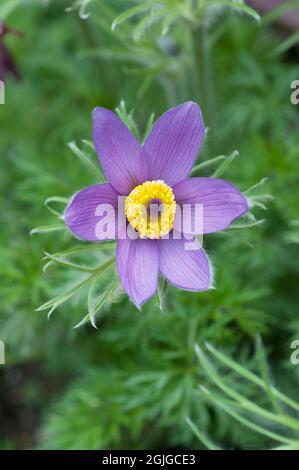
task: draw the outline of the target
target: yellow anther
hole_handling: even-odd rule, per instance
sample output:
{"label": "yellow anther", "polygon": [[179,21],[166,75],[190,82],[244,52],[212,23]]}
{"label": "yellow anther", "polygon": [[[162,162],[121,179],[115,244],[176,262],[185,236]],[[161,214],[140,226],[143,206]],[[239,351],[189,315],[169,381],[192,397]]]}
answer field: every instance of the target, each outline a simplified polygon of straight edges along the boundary
{"label": "yellow anther", "polygon": [[125,211],[127,219],[133,228],[137,230],[142,238],[146,237],[153,239],[158,239],[168,234],[173,226],[176,204],[172,190],[167,184],[160,180],[154,181],[147,181],[135,187],[125,199]]}

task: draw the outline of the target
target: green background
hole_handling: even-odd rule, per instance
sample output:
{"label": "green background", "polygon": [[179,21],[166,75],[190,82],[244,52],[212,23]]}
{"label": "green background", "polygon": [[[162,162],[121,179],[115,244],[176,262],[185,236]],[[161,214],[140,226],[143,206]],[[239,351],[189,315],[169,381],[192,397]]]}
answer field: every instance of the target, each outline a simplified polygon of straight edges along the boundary
{"label": "green background", "polygon": [[[0,338],[6,345],[6,366],[0,366],[0,386],[1,448],[90,449],[123,448],[199,448],[203,445],[185,420],[189,416],[199,429],[225,448],[272,448],[275,442],[244,427],[198,392],[198,385],[210,387],[210,379],[196,357],[193,345],[209,342],[249,369],[261,374],[256,356],[256,339],[262,337],[268,378],[289,396],[297,398],[299,367],[290,363],[291,341],[299,338],[298,285],[298,246],[299,172],[298,108],[290,103],[290,83],[299,78],[298,47],[284,43],[288,33],[279,30],[272,21],[259,23],[248,15],[219,7],[197,11],[190,19],[183,8],[196,8],[195,2],[165,2],[168,9],[164,18],[159,9],[141,11],[111,31],[111,23],[117,15],[139,2],[112,2],[95,0],[88,4],[89,18],[83,20],[79,2],[71,13],[64,10],[72,1],[21,2],[3,20],[25,34],[22,39],[9,35],[3,40],[17,61],[22,77],[20,81],[6,79],[6,104],[0,107],[0,306]],[[77,158],[67,145],[72,140],[86,150],[80,139],[91,140],[91,112],[96,105],[114,109],[123,99],[137,122],[141,136],[153,111],[156,117],[169,108],[189,99],[199,101],[210,131],[197,163],[238,150],[239,154],[222,175],[244,191],[265,177],[270,179],[254,194],[273,196],[256,200],[266,203],[267,211],[257,206],[251,209],[257,220],[265,219],[263,224],[204,237],[204,245],[214,265],[216,289],[205,293],[187,293],[168,286],[162,313],[157,298],[153,298],[140,312],[122,295],[101,310],[96,329],[88,323],[78,329],[72,329],[87,313],[86,291],[81,292],[55,310],[48,322],[46,310],[36,311],[38,307],[80,279],[80,272],[54,264],[43,274],[43,251],[54,253],[78,244],[67,231],[29,235],[35,226],[57,224],[57,218],[46,209],[43,202],[50,196],[70,197],[74,192],[98,180]],[[227,384],[261,406],[267,406],[268,396],[229,372],[223,375]],[[202,168],[200,175],[210,176],[217,166]],[[105,275],[97,287],[101,291],[107,287]],[[98,165],[94,152],[90,151],[92,161]],[[90,263],[96,255],[89,253]],[[132,117],[125,116],[132,126]]]}

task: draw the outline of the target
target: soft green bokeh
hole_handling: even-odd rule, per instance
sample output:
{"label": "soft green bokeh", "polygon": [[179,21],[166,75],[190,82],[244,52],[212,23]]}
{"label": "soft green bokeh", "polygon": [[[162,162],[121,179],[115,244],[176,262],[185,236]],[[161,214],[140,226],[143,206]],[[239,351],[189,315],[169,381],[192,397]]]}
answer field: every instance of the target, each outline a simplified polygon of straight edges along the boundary
{"label": "soft green bokeh", "polygon": [[[165,17],[158,8],[151,16],[144,10],[111,28],[114,19],[125,10],[141,2],[116,2],[114,11],[108,1],[77,2],[73,11],[64,11],[73,1],[18,2],[5,21],[25,34],[23,39],[8,37],[6,42],[19,65],[23,79],[19,82],[9,79],[6,84],[6,104],[0,107],[0,198],[1,203],[0,262],[0,339],[6,343],[6,366],[0,370],[2,402],[0,408],[4,422],[0,444],[2,448],[98,449],[113,448],[199,448],[201,444],[186,421],[189,416],[199,429],[226,448],[262,448],[275,446],[273,440],[245,429],[228,415],[198,394],[198,385],[209,386],[210,379],[196,357],[193,346],[207,341],[232,356],[250,370],[256,370],[255,338],[261,334],[267,354],[270,377],[285,394],[296,398],[299,376],[299,367],[290,363],[290,341],[299,338],[298,303],[298,227],[294,222],[299,216],[299,167],[298,108],[290,103],[290,82],[299,78],[298,50],[292,49],[281,55],[277,51],[283,39],[271,24],[260,24],[250,16],[221,7],[199,10],[190,19],[188,11],[170,7],[179,4],[192,9],[197,2],[163,2],[170,8]],[[80,139],[91,140],[91,111],[96,105],[114,109],[123,99],[138,125],[140,136],[145,132],[151,113],[157,116],[168,108],[189,99],[197,100],[202,106],[210,133],[197,163],[238,150],[239,154],[222,175],[244,191],[265,177],[270,178],[254,194],[266,194],[266,211],[258,207],[252,209],[257,220],[265,219],[264,223],[250,228],[206,236],[204,243],[214,265],[216,289],[206,293],[187,293],[168,286],[163,302],[165,311],[160,311],[158,298],[152,299],[140,312],[122,295],[101,311],[96,320],[98,330],[88,323],[78,329],[72,329],[87,313],[86,290],[54,311],[48,322],[46,310],[36,311],[38,307],[80,280],[85,274],[53,263],[43,274],[43,252],[56,253],[81,244],[66,231],[30,235],[30,229],[39,226],[57,224],[57,218],[46,209],[43,202],[51,196],[68,198],[76,191],[97,181],[96,175],[82,164],[66,144],[75,141],[97,166],[96,154]],[[240,388],[243,394],[264,407],[267,397],[229,372],[225,377],[230,387]],[[102,251],[89,251],[86,258],[93,265],[106,258]],[[19,405],[36,418],[32,426],[14,411]],[[7,401],[13,386],[21,396],[19,403]],[[110,279],[106,274],[95,288],[104,292]],[[205,167],[200,174],[210,176],[216,167]],[[14,373],[21,378],[12,385]],[[58,211],[64,206],[52,204]],[[86,10],[79,9],[86,2]]]}

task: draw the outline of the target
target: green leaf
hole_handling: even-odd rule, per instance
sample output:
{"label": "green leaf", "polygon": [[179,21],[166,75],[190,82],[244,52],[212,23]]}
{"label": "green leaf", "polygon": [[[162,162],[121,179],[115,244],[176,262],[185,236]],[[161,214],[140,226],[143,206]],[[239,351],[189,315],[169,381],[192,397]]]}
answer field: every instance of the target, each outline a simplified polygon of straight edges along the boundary
{"label": "green leaf", "polygon": [[52,208],[50,204],[53,203],[60,203],[65,205],[65,206],[69,203],[69,199],[67,198],[56,196],[51,197],[47,198],[44,204],[50,212],[59,217],[63,217],[63,213],[61,213]]}
{"label": "green leaf", "polygon": [[259,365],[261,376],[264,381],[267,393],[268,396],[272,404],[274,409],[278,414],[282,413],[282,410],[272,390],[272,385],[270,381],[268,370],[268,367],[265,353],[260,335],[257,335],[256,341],[257,357]]}
{"label": "green leaf", "polygon": [[205,434],[200,431],[199,430],[189,417],[187,417],[185,418],[187,423],[195,435],[205,446],[207,448],[210,450],[221,450],[221,448],[220,447],[215,445]]}
{"label": "green leaf", "polygon": [[259,434],[265,435],[269,438],[277,441],[282,443],[289,444],[291,443],[291,439],[287,438],[280,434],[272,432],[265,427],[255,423],[253,421],[246,418],[233,408],[235,404],[228,405],[225,400],[222,399],[222,397],[214,393],[212,393],[204,387],[199,387],[202,392],[209,400],[228,414],[241,424],[254,431]]}
{"label": "green leaf", "polygon": [[92,162],[90,158],[86,153],[79,149],[79,148],[75,142],[71,142],[67,144],[69,145],[68,146],[74,154],[75,156],[79,158],[79,159],[99,181],[105,181],[105,180],[104,176],[99,167],[95,166]]}
{"label": "green leaf", "polygon": [[[215,348],[209,343],[205,343],[206,347],[213,356],[228,367],[235,371],[238,374],[256,385],[266,391],[266,386],[263,380],[241,365],[235,361],[219,351]],[[271,386],[271,390],[275,397],[299,413],[299,404],[293,400],[289,398],[278,390],[275,387]]]}
{"label": "green leaf", "polygon": [[257,183],[250,187],[246,190],[245,189],[244,194],[250,194],[256,190],[257,189],[258,189],[266,183],[269,179],[268,177],[265,177]]}
{"label": "green leaf", "polygon": [[161,311],[162,312],[164,312],[165,301],[167,288],[168,288],[168,284],[165,278],[159,278],[158,283],[157,292],[158,304]]}
{"label": "green leaf", "polygon": [[112,265],[115,261],[115,257],[113,257],[92,271],[92,273],[84,279],[78,283],[72,286],[66,291],[53,298],[37,308],[37,311],[49,310],[49,315],[59,306],[63,304],[81,290],[81,288],[91,282],[101,274]]}
{"label": "green leaf", "polygon": [[227,395],[231,398],[235,400],[243,409],[245,411],[253,413],[259,417],[266,419],[275,423],[283,425],[293,430],[299,431],[299,421],[291,417],[284,414],[282,415],[277,415],[267,410],[256,404],[238,392],[226,383],[210,363],[198,345],[196,345],[196,353],[201,365],[207,374],[214,383],[218,387]]}
{"label": "green leaf", "polygon": [[212,158],[194,166],[191,172],[191,175],[193,175],[199,171],[214,164],[227,158],[225,155],[219,155],[219,156]]}
{"label": "green leaf", "polygon": [[105,306],[109,299],[110,297],[112,300],[113,293],[118,283],[118,279],[116,276],[116,278],[112,280],[112,281],[108,287],[99,297],[94,303],[89,304],[89,314],[91,323],[95,326],[95,319],[98,312]]}
{"label": "green leaf", "polygon": [[114,31],[116,27],[136,15],[150,8],[151,5],[147,2],[128,9],[114,19],[114,20],[111,27],[112,31]]}
{"label": "green leaf", "polygon": [[58,224],[56,225],[50,225],[40,226],[35,228],[30,231],[30,235],[36,234],[40,234],[51,233],[51,232],[67,230],[67,227],[63,224]]}
{"label": "green leaf", "polygon": [[85,279],[74,285],[66,291],[58,295],[52,299],[43,304],[39,307],[38,306],[37,311],[48,310],[50,310],[49,314],[53,312],[57,307],[61,305],[68,300],[74,295],[93,278],[94,275],[92,275],[85,278]]}
{"label": "green leaf", "polygon": [[82,143],[87,146],[87,147],[95,152],[96,152],[96,150],[93,142],[89,140],[85,139],[81,139]]}
{"label": "green leaf", "polygon": [[265,219],[261,219],[259,220],[254,221],[247,223],[236,223],[229,226],[227,230],[245,229],[260,225],[264,223],[265,221]]}
{"label": "green leaf", "polygon": [[105,307],[109,300],[113,295],[113,293],[118,283],[118,279],[114,278],[107,288],[104,291],[96,301],[94,297],[98,279],[94,280],[89,290],[88,297],[88,314],[84,316],[82,320],[73,327],[73,329],[77,329],[84,325],[85,325],[89,320],[93,327],[97,329],[96,320],[96,315],[101,309]]}
{"label": "green leaf", "polygon": [[127,111],[125,101],[121,100],[120,104],[116,107],[115,111],[117,115],[126,125],[136,138],[136,139],[140,140],[140,135],[138,127],[133,117],[133,109],[129,112]]}
{"label": "green leaf", "polygon": [[261,18],[259,14],[252,8],[247,5],[244,4],[237,1],[226,1],[224,0],[219,2],[220,5],[235,9],[241,12],[242,12],[256,20],[256,21],[260,23],[261,22]]}
{"label": "green leaf", "polygon": [[116,241],[112,240],[108,241],[96,243],[89,243],[83,244],[69,248],[65,250],[52,254],[52,256],[59,257],[66,257],[72,255],[77,255],[78,253],[92,251],[90,252],[96,251],[115,250]]}
{"label": "green leaf", "polygon": [[151,114],[147,122],[146,128],[144,134],[142,143],[144,143],[148,136],[153,126],[155,119],[155,113],[151,113]]}
{"label": "green leaf", "polygon": [[[115,251],[115,241],[109,241],[105,242],[95,243],[89,244],[84,244],[74,247],[55,253],[50,256],[54,257],[59,258],[67,257],[78,254],[84,252],[90,252],[111,251]],[[44,271],[56,261],[50,260],[45,264],[43,269]],[[47,255],[44,259],[48,259]]]}
{"label": "green leaf", "polygon": [[141,19],[141,20],[133,30],[132,35],[134,41],[138,42],[146,32],[147,28],[149,28],[152,22],[152,20],[150,17],[146,16],[145,17]]}
{"label": "green leaf", "polygon": [[223,162],[216,170],[212,175],[211,177],[214,178],[219,178],[226,170],[233,161],[239,154],[240,153],[236,150],[235,150],[228,156],[227,156]]}
{"label": "green leaf", "polygon": [[71,6],[66,8],[65,11],[67,12],[71,12],[75,10],[76,9],[78,9],[80,19],[85,20],[89,18],[90,17],[90,13],[87,9],[89,5],[95,1],[96,0],[77,0]]}
{"label": "green leaf", "polygon": [[278,55],[282,54],[299,43],[299,31],[296,31],[293,35],[289,36],[286,40],[282,41],[280,45],[274,50],[274,55]]}
{"label": "green leaf", "polygon": [[98,268],[93,268],[82,266],[76,263],[71,262],[64,258],[49,254],[50,253],[45,252],[46,258],[47,259],[49,259],[54,262],[63,266],[72,268],[80,271],[87,272],[93,272]]}

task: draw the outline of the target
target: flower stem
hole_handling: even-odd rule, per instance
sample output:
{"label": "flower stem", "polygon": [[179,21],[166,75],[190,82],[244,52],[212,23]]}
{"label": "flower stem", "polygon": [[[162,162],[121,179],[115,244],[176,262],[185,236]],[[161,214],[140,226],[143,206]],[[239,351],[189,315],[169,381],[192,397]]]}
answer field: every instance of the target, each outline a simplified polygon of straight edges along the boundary
{"label": "flower stem", "polygon": [[[200,104],[206,124],[215,134],[216,124],[215,120],[214,103],[215,96],[214,93],[210,59],[210,48],[207,39],[207,33],[205,25],[201,24],[191,30],[193,50],[194,66],[196,73],[196,77],[194,95],[198,100]],[[213,152],[212,145],[213,138],[209,143],[209,152]]]}
{"label": "flower stem", "polygon": [[[106,66],[103,61],[100,57],[93,57],[91,60],[94,70],[95,76],[100,79],[103,85],[105,92],[109,97],[113,95],[114,86],[112,78],[108,71]],[[93,32],[90,23],[90,21],[81,19],[77,17],[78,24],[87,45],[91,49],[95,49],[99,47],[98,41],[95,40]]]}

